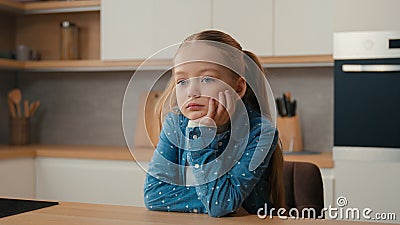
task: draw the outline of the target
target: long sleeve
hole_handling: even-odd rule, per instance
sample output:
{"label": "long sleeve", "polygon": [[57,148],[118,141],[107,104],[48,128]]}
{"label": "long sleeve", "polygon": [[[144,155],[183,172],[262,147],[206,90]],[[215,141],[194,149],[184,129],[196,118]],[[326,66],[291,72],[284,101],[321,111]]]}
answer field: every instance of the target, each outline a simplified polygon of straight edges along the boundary
{"label": "long sleeve", "polygon": [[[150,163],[144,188],[144,196],[145,206],[150,210],[207,213],[211,216],[218,217],[226,215],[239,209],[245,201],[254,203],[258,197],[254,187],[269,185],[264,181],[260,181],[268,166],[269,161],[277,143],[277,130],[271,126],[268,120],[258,117],[250,121],[250,130],[247,141],[237,140],[230,145],[232,134],[228,131],[216,135],[216,129],[208,127],[187,127],[187,119],[172,114],[165,119],[158,144]],[[263,155],[261,164],[253,170],[249,169],[252,158]],[[188,182],[187,177],[189,172],[193,177],[194,183]],[[232,164],[226,167],[226,170],[221,170],[221,165]],[[253,154],[264,150],[267,154]],[[191,167],[189,171],[185,170],[185,165]],[[265,194],[261,201],[266,201]],[[259,206],[255,204],[254,208]],[[244,149],[239,151],[236,149]]]}
{"label": "long sleeve", "polygon": [[[226,215],[239,209],[243,202],[256,186],[267,167],[272,154],[276,147],[277,139],[276,129],[270,125],[268,121],[263,120],[265,126],[261,127],[261,121],[253,121],[252,124],[254,125],[250,131],[249,139],[242,156],[227,173],[212,181],[196,186],[196,190],[202,202],[210,216],[217,217]],[[209,171],[205,173],[203,169],[203,165],[218,159],[217,149],[223,142],[216,139],[210,147],[199,151],[195,151],[188,153],[189,164],[194,167],[193,172],[196,179],[201,183],[210,176]],[[254,170],[250,172],[249,168],[250,163],[255,151],[268,151],[262,163]],[[267,136],[260,139],[261,134]],[[234,145],[234,148],[239,146]]]}

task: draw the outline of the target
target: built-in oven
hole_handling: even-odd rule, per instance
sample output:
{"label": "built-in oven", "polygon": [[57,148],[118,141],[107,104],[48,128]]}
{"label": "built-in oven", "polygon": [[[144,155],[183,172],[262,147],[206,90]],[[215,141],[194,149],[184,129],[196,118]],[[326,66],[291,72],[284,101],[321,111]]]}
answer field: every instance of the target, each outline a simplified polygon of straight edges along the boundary
{"label": "built-in oven", "polygon": [[378,31],[376,32],[342,32],[334,34],[334,146],[376,147],[381,148],[395,148],[400,150],[400,31]]}
{"label": "built-in oven", "polygon": [[399,196],[400,182],[397,178],[400,170],[400,32],[347,32],[334,34],[334,145],[333,150],[334,170],[334,193],[338,205],[340,200],[345,200],[345,206],[354,209],[371,209],[371,218],[361,216],[358,220],[373,221],[376,212],[391,214],[395,216],[385,221],[391,223],[400,223],[400,217],[393,212],[399,212],[399,205],[397,200]]}

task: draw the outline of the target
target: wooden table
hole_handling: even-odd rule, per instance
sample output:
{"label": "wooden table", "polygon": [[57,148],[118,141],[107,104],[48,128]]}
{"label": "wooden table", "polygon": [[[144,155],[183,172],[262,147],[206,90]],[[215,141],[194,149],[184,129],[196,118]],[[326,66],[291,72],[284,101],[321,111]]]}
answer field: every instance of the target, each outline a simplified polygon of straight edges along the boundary
{"label": "wooden table", "polygon": [[168,224],[172,225],[179,224],[189,225],[196,224],[233,225],[270,224],[288,225],[293,224],[301,224],[348,225],[376,225],[381,223],[360,222],[332,220],[317,220],[291,219],[283,220],[276,217],[272,218],[260,219],[256,215],[216,218],[203,214],[182,213],[160,212],[149,211],[144,208],[139,207],[107,205],[79,203],[75,203],[61,202],[60,205],[45,208],[0,219],[0,224],[5,225],[19,225],[32,224],[45,225],[49,224],[54,225],[69,225],[73,224],[80,225],[103,225],[101,224],[114,225],[140,224],[147,225]]}

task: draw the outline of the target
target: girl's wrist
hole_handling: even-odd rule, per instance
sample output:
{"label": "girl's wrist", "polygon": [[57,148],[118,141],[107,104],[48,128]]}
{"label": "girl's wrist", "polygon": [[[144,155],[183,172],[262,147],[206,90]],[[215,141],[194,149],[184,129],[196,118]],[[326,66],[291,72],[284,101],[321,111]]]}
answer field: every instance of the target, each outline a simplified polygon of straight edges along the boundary
{"label": "girl's wrist", "polygon": [[199,120],[189,120],[187,126],[188,127],[212,127],[216,128],[215,123],[214,125],[203,123]]}

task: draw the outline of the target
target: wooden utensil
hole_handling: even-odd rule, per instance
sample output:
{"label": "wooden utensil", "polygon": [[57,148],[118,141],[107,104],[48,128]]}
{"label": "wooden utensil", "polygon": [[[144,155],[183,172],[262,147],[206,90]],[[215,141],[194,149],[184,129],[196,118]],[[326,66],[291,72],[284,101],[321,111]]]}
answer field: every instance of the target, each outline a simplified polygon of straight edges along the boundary
{"label": "wooden utensil", "polygon": [[40,105],[40,101],[38,100],[36,101],[35,101],[32,103],[31,104],[29,108],[29,115],[32,116]]}
{"label": "wooden utensil", "polygon": [[15,106],[14,105],[11,99],[12,98],[8,98],[8,101],[9,111],[12,118],[16,118]]}
{"label": "wooden utensil", "polygon": [[28,100],[25,99],[24,102],[24,114],[25,118],[29,118],[30,114],[29,113],[29,104]]}
{"label": "wooden utensil", "polygon": [[20,89],[16,88],[9,92],[8,96],[16,106],[17,110],[17,115],[20,119],[22,117],[21,114],[20,101],[21,103],[22,98],[22,94]]}

